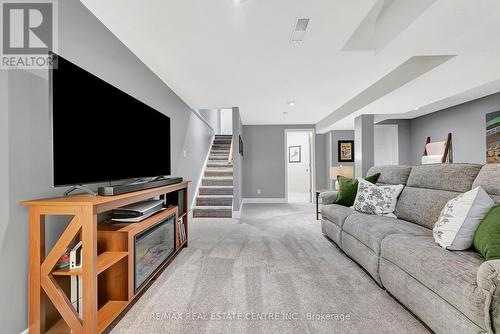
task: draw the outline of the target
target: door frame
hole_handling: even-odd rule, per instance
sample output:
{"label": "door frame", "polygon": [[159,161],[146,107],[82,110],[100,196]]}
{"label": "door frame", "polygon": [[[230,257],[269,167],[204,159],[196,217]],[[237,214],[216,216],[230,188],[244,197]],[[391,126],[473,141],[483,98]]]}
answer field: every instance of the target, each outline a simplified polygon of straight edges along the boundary
{"label": "door frame", "polygon": [[[395,165],[399,165],[399,128],[398,124],[375,124],[374,127],[378,128],[395,129],[395,138],[393,138],[394,142],[395,152],[395,158],[396,162]],[[375,158],[375,153],[374,156]]]}
{"label": "door frame", "polygon": [[[219,128],[219,134],[224,135],[232,135],[232,117],[233,117],[232,113],[232,109],[224,108],[218,110],[219,116],[218,114]],[[224,124],[223,119],[223,115],[229,119],[231,120],[227,124],[229,127],[227,132],[222,130],[224,129],[226,124]]]}
{"label": "door frame", "polygon": [[314,202],[313,201],[316,188],[315,162],[315,140],[316,130],[313,128],[298,128],[296,129],[293,128],[289,129],[284,129],[284,147],[285,157],[284,161],[285,177],[285,202],[288,203],[288,139],[287,134],[290,132],[309,132],[311,136],[310,147],[310,203]]}

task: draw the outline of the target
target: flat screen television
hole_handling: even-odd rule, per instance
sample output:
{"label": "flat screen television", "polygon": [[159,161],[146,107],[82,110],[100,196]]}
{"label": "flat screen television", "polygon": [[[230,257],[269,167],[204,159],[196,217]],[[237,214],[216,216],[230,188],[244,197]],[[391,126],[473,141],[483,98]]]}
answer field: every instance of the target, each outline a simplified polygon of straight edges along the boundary
{"label": "flat screen television", "polygon": [[148,177],[171,175],[170,136],[170,118],[117,88],[60,56],[54,55],[57,66],[50,71],[51,102],[52,106],[53,182],[55,186],[63,186]]}

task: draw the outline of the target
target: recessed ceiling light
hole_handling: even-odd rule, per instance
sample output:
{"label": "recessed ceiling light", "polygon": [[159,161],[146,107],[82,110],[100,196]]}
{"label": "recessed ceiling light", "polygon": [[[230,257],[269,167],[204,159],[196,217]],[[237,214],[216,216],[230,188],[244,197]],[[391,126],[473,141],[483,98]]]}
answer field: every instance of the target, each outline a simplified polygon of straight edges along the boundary
{"label": "recessed ceiling light", "polygon": [[288,104],[288,106],[292,107],[296,104],[295,103],[294,101],[290,101],[286,103]]}

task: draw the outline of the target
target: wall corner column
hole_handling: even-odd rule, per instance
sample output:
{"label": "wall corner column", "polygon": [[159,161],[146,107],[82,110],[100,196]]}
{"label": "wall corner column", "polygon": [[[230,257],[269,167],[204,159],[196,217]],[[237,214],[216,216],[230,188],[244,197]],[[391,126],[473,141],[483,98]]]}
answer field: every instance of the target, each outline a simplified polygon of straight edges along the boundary
{"label": "wall corner column", "polygon": [[365,177],[368,171],[374,164],[374,115],[361,115],[355,118],[355,177]]}

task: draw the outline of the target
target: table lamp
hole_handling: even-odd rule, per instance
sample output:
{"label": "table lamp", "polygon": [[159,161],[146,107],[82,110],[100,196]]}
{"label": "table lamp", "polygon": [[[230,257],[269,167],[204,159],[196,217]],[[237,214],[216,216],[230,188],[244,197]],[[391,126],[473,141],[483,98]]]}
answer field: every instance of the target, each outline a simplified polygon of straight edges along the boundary
{"label": "table lamp", "polygon": [[335,183],[335,189],[338,190],[338,178],[339,176],[343,176],[349,178],[353,178],[354,176],[354,168],[351,166],[345,166],[339,165],[341,166],[334,166],[330,168],[330,177],[332,180],[336,180]]}

